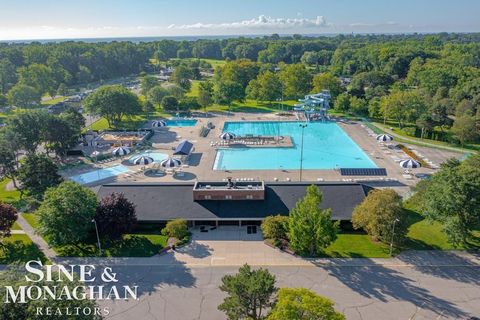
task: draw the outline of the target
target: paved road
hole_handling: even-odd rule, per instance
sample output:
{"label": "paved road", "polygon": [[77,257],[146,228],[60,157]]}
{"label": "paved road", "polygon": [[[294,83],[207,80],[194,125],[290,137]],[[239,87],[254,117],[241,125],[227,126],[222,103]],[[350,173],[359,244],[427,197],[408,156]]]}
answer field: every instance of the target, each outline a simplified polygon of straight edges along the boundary
{"label": "paved road", "polygon": [[[408,254],[393,260],[385,259],[383,264],[371,259],[339,260],[332,260],[328,263],[321,262],[307,266],[277,266],[267,267],[277,276],[279,287],[305,287],[330,298],[336,302],[336,308],[344,313],[348,319],[464,319],[480,315],[480,284],[478,256],[459,255],[446,253],[442,255],[426,253],[422,254]],[[119,260],[114,268],[121,285],[139,285],[140,301],[100,302],[100,306],[109,306],[111,312],[107,319],[136,319],[140,320],[161,319],[185,320],[190,319],[225,319],[224,314],[217,310],[217,305],[223,300],[224,294],[218,289],[222,275],[235,273],[239,266],[190,266],[177,262],[173,255],[169,254],[170,264],[160,265],[123,265]]]}

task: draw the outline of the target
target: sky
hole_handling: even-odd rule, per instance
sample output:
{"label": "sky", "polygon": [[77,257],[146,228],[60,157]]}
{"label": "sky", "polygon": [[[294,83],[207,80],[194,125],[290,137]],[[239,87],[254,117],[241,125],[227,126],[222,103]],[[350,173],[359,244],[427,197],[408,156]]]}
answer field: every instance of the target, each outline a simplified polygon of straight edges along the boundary
{"label": "sky", "polygon": [[443,32],[480,32],[480,1],[476,0],[81,0],[0,0],[0,40],[124,37],[223,35],[290,34],[381,33]]}

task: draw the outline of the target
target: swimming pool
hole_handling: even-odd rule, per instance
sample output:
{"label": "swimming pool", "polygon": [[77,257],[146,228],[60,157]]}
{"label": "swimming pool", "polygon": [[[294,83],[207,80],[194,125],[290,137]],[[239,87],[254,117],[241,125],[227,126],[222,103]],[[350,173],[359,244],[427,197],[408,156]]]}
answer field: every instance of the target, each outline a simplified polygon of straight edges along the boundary
{"label": "swimming pool", "polygon": [[86,184],[101,180],[129,172],[130,170],[126,167],[122,165],[118,165],[107,168],[100,169],[77,175],[70,177],[70,179],[78,183],[82,184]]}
{"label": "swimming pool", "polygon": [[129,162],[132,163],[138,158],[142,156],[148,156],[152,158],[155,162],[159,162],[169,157],[168,156],[168,155],[164,153],[149,151],[145,151],[145,152],[138,154],[136,154],[134,155],[129,158]]}
{"label": "swimming pool", "polygon": [[197,120],[193,119],[171,119],[165,121],[167,125],[167,126],[174,127],[186,127],[195,126],[197,122]]}
{"label": "swimming pool", "polygon": [[[302,130],[299,125],[304,122],[226,122],[224,126],[224,132],[230,132],[242,136],[247,134],[277,136],[291,136],[295,146],[291,148],[238,148],[234,149],[228,148],[218,150],[214,164],[213,170],[265,170],[300,169],[301,139]],[[378,168],[375,164],[351,138],[335,122],[309,122],[304,132],[303,169],[363,168]]]}

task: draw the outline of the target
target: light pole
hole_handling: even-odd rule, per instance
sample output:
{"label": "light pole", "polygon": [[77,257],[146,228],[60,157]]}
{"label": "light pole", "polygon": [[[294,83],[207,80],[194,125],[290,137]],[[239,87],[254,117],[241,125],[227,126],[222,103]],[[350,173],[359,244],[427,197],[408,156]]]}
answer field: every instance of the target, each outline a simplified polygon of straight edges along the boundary
{"label": "light pole", "polygon": [[301,149],[300,166],[300,182],[302,181],[303,165],[303,158],[304,140],[304,129],[309,125],[305,124],[301,124],[299,125],[302,129],[301,144]]}
{"label": "light pole", "polygon": [[102,251],[100,241],[98,229],[97,224],[95,219],[90,220],[94,223],[96,232],[97,240],[100,256],[102,255]]}
{"label": "light pole", "polygon": [[397,217],[395,220],[394,218],[392,229],[392,234],[390,246],[390,250],[389,255],[392,256],[393,246],[394,236],[395,228],[395,224],[400,221]]}

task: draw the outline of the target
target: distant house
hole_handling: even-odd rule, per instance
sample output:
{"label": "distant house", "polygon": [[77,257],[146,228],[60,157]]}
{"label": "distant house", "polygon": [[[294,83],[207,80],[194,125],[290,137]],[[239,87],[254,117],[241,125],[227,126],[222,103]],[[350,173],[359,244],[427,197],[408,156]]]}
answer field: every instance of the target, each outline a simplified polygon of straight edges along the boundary
{"label": "distant house", "polygon": [[364,185],[355,183],[310,183],[278,182],[265,184],[261,181],[235,182],[224,182],[168,183],[120,183],[103,185],[95,188],[98,196],[103,198],[113,193],[121,193],[136,205],[137,218],[141,222],[153,222],[160,223],[179,218],[186,219],[190,226],[202,224],[213,225],[233,225],[260,224],[265,217],[274,214],[288,215],[290,211],[301,198],[305,196],[307,187],[312,184],[316,184],[323,194],[322,208],[332,208],[332,220],[349,221],[354,209],[366,196],[370,188]]}

